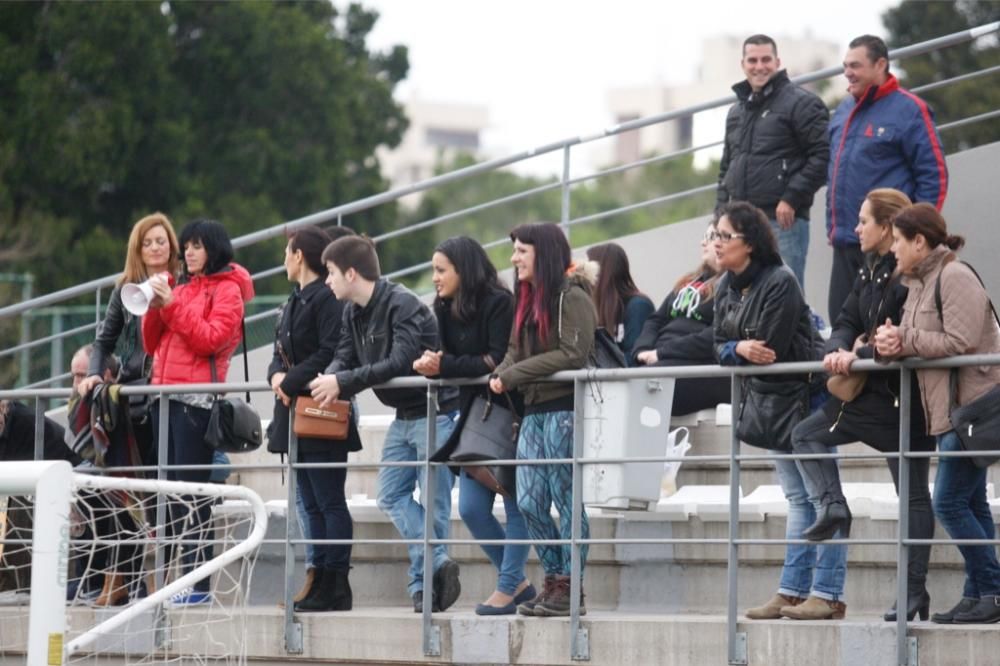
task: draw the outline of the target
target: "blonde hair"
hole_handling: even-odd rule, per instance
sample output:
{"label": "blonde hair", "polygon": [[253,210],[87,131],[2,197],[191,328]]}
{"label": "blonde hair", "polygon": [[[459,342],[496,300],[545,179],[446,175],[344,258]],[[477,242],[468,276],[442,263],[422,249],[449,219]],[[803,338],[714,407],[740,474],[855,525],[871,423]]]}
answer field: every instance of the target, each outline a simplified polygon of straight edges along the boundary
{"label": "blonde hair", "polygon": [[865,198],[870,202],[871,211],[877,225],[884,227],[890,226],[896,214],[912,205],[910,198],[904,193],[898,190],[890,188],[880,188],[870,191]]}
{"label": "blonde hair", "polygon": [[177,275],[179,268],[179,246],[176,234],[168,217],[162,213],[158,212],[142,217],[133,227],[129,238],[125,265],[122,276],[118,279],[118,285],[142,282],[149,277],[141,255],[143,238],[149,230],[157,226],[162,226],[166,232],[170,248],[167,269],[173,275]]}

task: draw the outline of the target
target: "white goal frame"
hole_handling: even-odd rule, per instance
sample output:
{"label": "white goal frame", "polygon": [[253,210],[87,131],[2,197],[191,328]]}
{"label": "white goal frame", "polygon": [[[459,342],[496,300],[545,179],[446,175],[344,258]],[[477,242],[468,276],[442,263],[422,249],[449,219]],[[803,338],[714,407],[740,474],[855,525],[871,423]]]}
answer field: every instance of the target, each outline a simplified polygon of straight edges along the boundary
{"label": "white goal frame", "polygon": [[[65,663],[66,657],[82,651],[102,636],[129,622],[133,618],[167,601],[175,594],[254,551],[264,539],[267,525],[267,511],[259,495],[244,486],[106,477],[73,473],[70,463],[64,461],[16,462],[0,464],[0,495],[32,495],[34,499],[34,527],[32,533],[31,587],[26,666],[48,666]],[[70,546],[70,508],[74,492],[81,489],[96,490],[120,490],[154,493],[168,492],[247,501],[253,518],[253,527],[245,540],[153,592],[64,644],[66,628],[66,593]]]}

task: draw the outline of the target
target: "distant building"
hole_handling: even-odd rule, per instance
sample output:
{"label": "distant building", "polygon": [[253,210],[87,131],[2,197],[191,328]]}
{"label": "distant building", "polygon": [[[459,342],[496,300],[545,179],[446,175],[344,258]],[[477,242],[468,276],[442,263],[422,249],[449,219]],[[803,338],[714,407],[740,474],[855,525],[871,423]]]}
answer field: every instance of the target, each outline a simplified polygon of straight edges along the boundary
{"label": "distant building", "polygon": [[[701,59],[697,81],[683,85],[650,85],[610,90],[607,96],[608,105],[615,123],[622,123],[639,118],[663,113],[723,97],[731,93],[730,86],[744,77],[740,65],[742,42],[748,35],[724,35],[707,38],[702,42]],[[668,153],[692,146],[722,140],[726,108],[721,108],[683,119],[672,121],[617,135],[604,161],[620,164],[638,160],[648,155]],[[800,39],[774,34],[782,64],[792,77],[836,65],[841,62],[846,45],[816,39],[807,34]],[[721,156],[721,146],[711,151],[700,151],[696,156],[696,163],[705,164],[710,158]],[[828,86],[823,98],[843,96],[835,87]]]}
{"label": "distant building", "polygon": [[464,104],[428,102],[413,96],[405,105],[405,111],[410,123],[400,145],[391,150],[380,148],[378,153],[383,175],[396,187],[405,186],[432,177],[438,164],[452,160],[458,153],[478,154],[480,150],[480,134],[488,127],[488,110],[483,106]]}

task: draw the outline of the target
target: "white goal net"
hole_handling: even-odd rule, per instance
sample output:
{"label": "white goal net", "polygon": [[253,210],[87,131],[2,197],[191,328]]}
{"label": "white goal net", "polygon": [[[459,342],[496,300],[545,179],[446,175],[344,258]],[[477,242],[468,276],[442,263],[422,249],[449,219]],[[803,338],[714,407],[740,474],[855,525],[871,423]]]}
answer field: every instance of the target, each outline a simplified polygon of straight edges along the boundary
{"label": "white goal net", "polygon": [[266,511],[258,495],[240,486],[141,480],[73,474],[66,462],[0,464],[0,664],[27,662],[29,666],[88,663],[129,663],[241,664],[246,662],[247,602],[257,550],[266,529]]}

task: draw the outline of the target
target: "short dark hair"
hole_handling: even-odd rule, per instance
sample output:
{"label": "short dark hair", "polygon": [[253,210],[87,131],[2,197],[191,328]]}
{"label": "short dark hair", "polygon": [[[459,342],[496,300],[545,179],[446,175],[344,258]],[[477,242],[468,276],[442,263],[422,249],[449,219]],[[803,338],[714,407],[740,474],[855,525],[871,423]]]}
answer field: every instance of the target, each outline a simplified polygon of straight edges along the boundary
{"label": "short dark hair", "polygon": [[720,211],[719,218],[726,217],[736,232],[743,234],[743,241],[751,247],[751,258],[764,265],[779,265],[783,263],[780,255],[775,237],[766,214],[754,205],[744,201],[736,201],[724,205]]}
{"label": "short dark hair", "polygon": [[[230,238],[224,226],[219,222],[214,220],[199,218],[188,223],[181,231],[179,238],[179,244],[182,254],[188,242],[199,242],[207,253],[207,259],[204,271],[205,275],[216,273],[228,266],[234,257],[234,253]],[[182,261],[185,275],[187,275],[187,263]]]}
{"label": "short dark hair", "polygon": [[[458,319],[465,322],[471,322],[475,320],[481,306],[485,304],[487,296],[493,291],[511,292],[500,280],[496,269],[483,247],[474,239],[463,236],[448,238],[435,248],[435,253],[442,253],[453,266],[460,279],[458,292],[454,297],[451,304],[452,313]],[[439,295],[434,302],[435,310],[442,311],[446,302]]]}
{"label": "short dark hair", "polygon": [[309,269],[324,279],[328,273],[325,263],[321,259],[323,251],[333,240],[326,231],[316,226],[304,226],[289,233],[289,247],[292,252],[301,251],[305,262]]}
{"label": "short dark hair", "polygon": [[322,257],[323,264],[332,263],[343,273],[353,268],[362,278],[374,282],[378,280],[381,275],[379,261],[374,242],[366,236],[360,235],[346,235],[330,243],[323,252]]}
{"label": "short dark hair", "polygon": [[745,39],[742,46],[742,54],[745,54],[747,45],[771,45],[774,55],[778,56],[778,51],[776,43],[770,36],[763,34],[755,34]]}
{"label": "short dark hair", "polygon": [[893,225],[907,240],[912,240],[919,234],[924,236],[930,248],[933,249],[942,244],[953,250],[957,250],[964,246],[965,241],[962,236],[948,234],[946,222],[938,210],[931,204],[922,202],[903,209],[893,219]]}
{"label": "short dark hair", "polygon": [[877,36],[867,34],[854,38],[849,44],[849,49],[853,49],[861,47],[865,47],[869,61],[873,64],[877,62],[880,57],[886,59],[886,72],[888,75],[889,69],[889,53],[888,48],[884,40]]}

